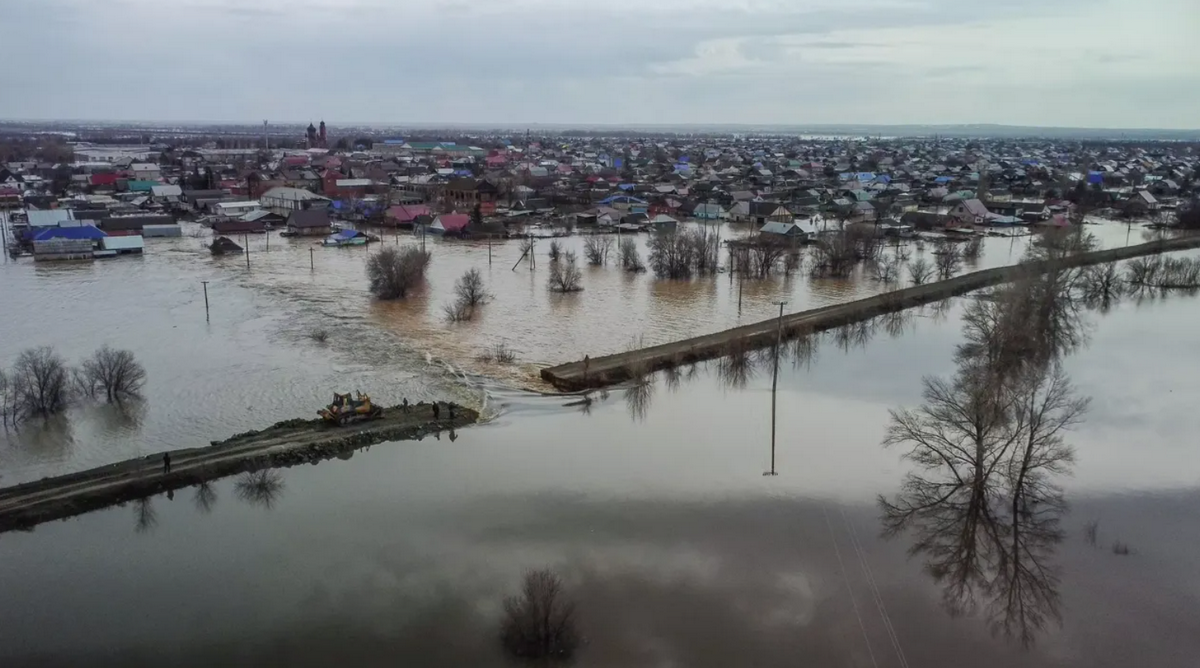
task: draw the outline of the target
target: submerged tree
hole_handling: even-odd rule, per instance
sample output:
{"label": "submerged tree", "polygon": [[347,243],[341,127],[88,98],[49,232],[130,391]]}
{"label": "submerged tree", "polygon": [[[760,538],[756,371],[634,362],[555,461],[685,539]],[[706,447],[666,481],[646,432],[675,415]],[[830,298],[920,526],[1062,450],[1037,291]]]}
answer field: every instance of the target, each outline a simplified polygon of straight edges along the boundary
{"label": "submerged tree", "polygon": [[401,249],[387,247],[369,256],[367,263],[367,274],[371,293],[377,298],[387,300],[404,298],[413,289],[422,282],[431,259],[430,253],[416,246],[407,246]]}
{"label": "submerged tree", "polygon": [[602,236],[593,234],[587,238],[584,244],[584,255],[589,265],[594,266],[603,266],[607,264],[608,258],[611,253],[614,246],[614,242],[612,238],[608,236]]}
{"label": "submerged tree", "polygon": [[21,413],[46,417],[59,413],[67,408],[71,400],[72,391],[69,370],[65,361],[49,345],[24,350],[16,360],[9,383],[12,383],[17,405]]}
{"label": "submerged tree", "polygon": [[131,351],[123,350],[115,350],[106,345],[94,353],[92,357],[82,363],[82,377],[83,389],[92,397],[102,392],[108,402],[120,402],[125,399],[138,398],[146,378],[145,369],[135,358]]}
{"label": "submerged tree", "polygon": [[575,604],[567,594],[561,578],[548,569],[530,571],[525,574],[521,594],[505,598],[500,633],[501,644],[511,656],[532,660],[568,660],[574,655],[581,641],[576,619]]}
{"label": "submerged tree", "polygon": [[578,267],[576,254],[572,251],[563,252],[561,261],[551,264],[548,280],[548,286],[551,292],[565,293],[578,292],[582,290],[582,274]]}
{"label": "submerged tree", "polygon": [[642,261],[636,241],[632,238],[626,237],[620,242],[619,249],[620,262],[622,269],[628,272],[639,273],[645,271],[646,268]]}
{"label": "submerged tree", "polygon": [[453,322],[471,320],[474,316],[476,308],[490,301],[492,296],[486,289],[482,275],[479,269],[473,268],[465,272],[455,283],[455,300],[445,307],[446,318]]}

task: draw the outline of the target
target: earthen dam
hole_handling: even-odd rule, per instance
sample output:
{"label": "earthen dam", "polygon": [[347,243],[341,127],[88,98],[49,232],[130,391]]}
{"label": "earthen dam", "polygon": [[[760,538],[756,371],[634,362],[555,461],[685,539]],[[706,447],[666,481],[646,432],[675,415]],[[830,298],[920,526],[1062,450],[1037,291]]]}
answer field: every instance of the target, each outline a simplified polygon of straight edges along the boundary
{"label": "earthen dam", "polygon": [[1101,264],[1167,252],[1200,248],[1200,236],[1186,236],[1136,245],[1087,252],[1056,259],[1025,263],[967,273],[947,280],[897,290],[850,302],[784,315],[782,320],[775,318],[715,333],[615,354],[602,356],[542,369],[541,378],[562,391],[578,391],[615,385],[641,374],[724,356],[734,346],[761,348],[773,345],[781,327],[785,338],[832,329],[890,313],[935,302],[991,286],[1013,281],[1021,277],[1055,270]]}

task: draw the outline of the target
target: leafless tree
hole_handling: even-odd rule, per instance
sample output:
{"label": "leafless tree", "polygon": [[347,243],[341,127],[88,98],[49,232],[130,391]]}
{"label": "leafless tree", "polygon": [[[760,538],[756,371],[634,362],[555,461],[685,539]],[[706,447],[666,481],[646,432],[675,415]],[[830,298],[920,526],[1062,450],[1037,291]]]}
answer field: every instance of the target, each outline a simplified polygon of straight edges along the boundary
{"label": "leafless tree", "polygon": [[908,271],[911,281],[914,286],[918,286],[926,284],[933,277],[935,270],[925,258],[918,258],[908,263]]}
{"label": "leafless tree", "polygon": [[235,492],[239,498],[253,505],[257,505],[269,509],[273,507],[285,488],[281,472],[271,469],[261,469],[243,474],[234,484]]}
{"label": "leafless tree", "polygon": [[1080,282],[1083,299],[1090,305],[1105,308],[1122,297],[1127,288],[1125,279],[1119,271],[1115,263],[1107,263],[1084,269]]}
{"label": "leafless tree", "polygon": [[759,279],[766,279],[778,264],[780,260],[784,258],[788,251],[788,247],[771,239],[764,239],[761,235],[749,243],[747,257],[749,261],[745,263],[744,274]]}
{"label": "leafless tree", "polygon": [[585,258],[590,266],[603,266],[607,264],[608,258],[614,247],[614,240],[610,237],[606,235],[602,236],[593,234],[585,240],[584,249]]}
{"label": "leafless tree", "polygon": [[[551,262],[557,262],[561,259],[562,250],[560,242],[556,239],[550,241],[549,245],[548,256]],[[523,246],[522,250],[524,250]]]}
{"label": "leafless tree", "polygon": [[528,660],[568,660],[574,655],[581,641],[574,603],[569,597],[560,576],[547,569],[529,571],[525,574],[521,594],[505,599],[500,632],[501,644],[511,656]]}
{"label": "leafless tree", "polygon": [[946,280],[953,277],[960,267],[962,263],[962,249],[955,244],[945,243],[935,253],[935,265],[938,276],[940,280]]}
{"label": "leafless tree", "polygon": [[131,398],[138,398],[146,379],[145,369],[135,358],[133,352],[126,350],[115,350],[106,345],[95,352],[91,358],[84,361],[81,368],[83,380],[91,395],[103,393],[108,402],[119,402]]}
{"label": "leafless tree", "polygon": [[645,271],[645,266],[642,261],[637,243],[633,238],[626,237],[621,240],[619,247],[620,264],[623,269],[628,272],[639,273]]}
{"label": "leafless tree", "polygon": [[899,278],[901,268],[899,259],[895,257],[885,257],[872,264],[873,271],[875,280],[887,284],[895,283]]}
{"label": "leafless tree", "polygon": [[368,257],[367,272],[370,292],[378,298],[387,300],[404,298],[413,289],[422,282],[431,259],[431,253],[414,245],[401,248],[386,247]]}
{"label": "leafless tree", "polygon": [[560,261],[551,265],[548,281],[549,289],[553,292],[564,293],[577,292],[583,289],[581,283],[582,275],[577,263],[577,258],[574,251],[565,251]]}
{"label": "leafless tree", "polygon": [[206,480],[197,485],[193,498],[193,502],[197,509],[206,514],[210,512],[216,501],[217,497],[215,490],[212,484]]}
{"label": "leafless tree", "polygon": [[6,430],[9,426],[16,426],[20,415],[19,397],[16,392],[16,388],[9,374],[0,368],[0,420]]}
{"label": "leafless tree", "polygon": [[455,300],[444,308],[447,319],[452,322],[466,321],[473,319],[477,307],[487,303],[491,300],[492,296],[486,289],[481,272],[476,267],[466,271],[455,283]]}
{"label": "leafless tree", "polygon": [[153,530],[157,525],[158,520],[157,513],[152,504],[152,499],[149,497],[144,497],[134,501],[135,529],[136,533],[145,533]]}
{"label": "leafless tree", "polygon": [[1127,268],[1128,283],[1134,288],[1142,290],[1153,288],[1161,290],[1184,289],[1192,289],[1200,287],[1200,260],[1192,258],[1178,258],[1157,256],[1150,258],[1139,258],[1129,261]]}
{"label": "leafless tree", "polygon": [[963,245],[961,252],[962,258],[966,260],[976,260],[981,256],[984,240],[982,236],[974,236]]}
{"label": "leafless tree", "polygon": [[69,370],[64,360],[51,347],[44,346],[25,350],[18,356],[10,379],[21,413],[46,417],[56,414],[67,408],[71,400],[72,391]]}

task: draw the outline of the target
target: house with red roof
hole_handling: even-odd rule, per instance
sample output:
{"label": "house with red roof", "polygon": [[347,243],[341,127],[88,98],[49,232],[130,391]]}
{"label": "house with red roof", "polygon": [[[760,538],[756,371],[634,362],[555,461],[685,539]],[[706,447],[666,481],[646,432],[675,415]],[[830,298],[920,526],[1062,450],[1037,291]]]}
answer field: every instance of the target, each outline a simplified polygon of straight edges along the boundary
{"label": "house with red roof", "polygon": [[426,216],[430,214],[430,208],[426,205],[411,205],[395,205],[389,208],[385,215],[385,219],[392,225],[399,227],[411,227],[417,220],[418,216]]}
{"label": "house with red roof", "polygon": [[430,226],[428,231],[432,234],[443,236],[461,236],[465,231],[471,218],[466,214],[451,213],[453,214],[442,214],[436,217]]}

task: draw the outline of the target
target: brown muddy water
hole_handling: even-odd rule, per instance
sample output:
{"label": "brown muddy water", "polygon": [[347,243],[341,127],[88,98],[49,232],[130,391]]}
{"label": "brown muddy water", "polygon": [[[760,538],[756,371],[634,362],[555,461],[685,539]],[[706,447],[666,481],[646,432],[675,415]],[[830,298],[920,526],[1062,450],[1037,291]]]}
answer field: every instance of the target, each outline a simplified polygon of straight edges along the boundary
{"label": "brown muddy water", "polygon": [[[770,464],[770,372],[760,364],[747,371],[715,364],[656,379],[640,391],[613,390],[586,406],[515,390],[470,374],[473,348],[497,326],[527,364],[561,361],[608,345],[611,353],[639,332],[667,339],[737,323],[727,277],[680,287],[609,271],[588,274],[579,304],[553,303],[545,292],[543,272],[511,272],[494,257],[491,283],[498,297],[481,322],[452,329],[439,322],[439,303],[454,278],[488,249],[438,244],[425,306],[373,307],[361,287],[362,249],[318,250],[316,275],[307,272],[307,245],[275,247],[246,274],[243,260],[212,260],[193,251],[199,240],[153,243],[146,258],[76,267],[4,266],[4,357],[36,342],[52,343],[73,360],[105,342],[137,350],[149,372],[148,400],[130,416],[99,407],[80,408],[49,428],[27,428],[0,446],[2,484],[178,445],[191,445],[306,412],[336,386],[398,397],[463,395],[491,408],[489,424],[416,442],[379,445],[343,461],[281,471],[278,485],[256,489],[238,478],[0,537],[0,665],[504,665],[496,638],[500,604],[526,569],[550,565],[562,575],[578,604],[585,644],[576,661],[581,666],[835,665],[840,666],[1193,666],[1200,651],[1200,527],[1193,521],[1200,494],[1200,458],[1193,451],[1200,381],[1194,372],[1196,300],[1185,296],[1118,304],[1106,314],[1088,314],[1090,343],[1065,361],[1074,383],[1094,400],[1085,422],[1068,435],[1078,460],[1061,480],[1068,506],[1057,519],[1063,532],[1028,546],[1035,567],[1016,586],[971,590],[976,606],[953,616],[945,604],[947,579],[934,577],[909,534],[883,539],[876,496],[895,494],[909,466],[880,445],[891,408],[919,404],[922,374],[950,374],[964,298],[871,328],[822,336],[812,360],[788,360],[780,369],[776,477],[762,476]],[[835,297],[799,278],[777,284],[799,303]],[[559,309],[597,324],[548,334],[541,327]],[[1007,263],[1008,240],[992,240],[984,262]],[[205,325],[200,280],[210,280],[213,320]],[[330,329],[330,343],[317,345],[304,334],[315,325]],[[616,305],[605,318],[587,315],[603,298]],[[756,297],[765,316],[776,293]],[[1129,545],[1130,555],[1113,554],[1115,541]],[[1028,647],[1002,626],[1029,634]]]}

